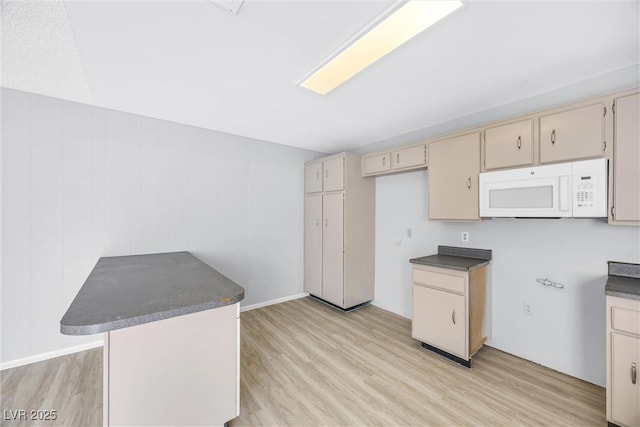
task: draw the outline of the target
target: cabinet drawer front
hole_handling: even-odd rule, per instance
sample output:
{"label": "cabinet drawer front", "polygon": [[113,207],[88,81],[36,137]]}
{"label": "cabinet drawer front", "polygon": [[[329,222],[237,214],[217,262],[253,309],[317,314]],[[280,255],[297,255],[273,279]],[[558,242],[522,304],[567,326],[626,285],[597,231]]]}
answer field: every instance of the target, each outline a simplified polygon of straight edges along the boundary
{"label": "cabinet drawer front", "polygon": [[465,297],[451,293],[421,286],[413,285],[413,296],[412,337],[468,360],[466,342],[466,326]]}
{"label": "cabinet drawer front", "polygon": [[379,173],[389,171],[391,167],[390,162],[390,153],[383,153],[385,154],[380,154],[363,158],[363,174],[365,175]]}
{"label": "cabinet drawer front", "polygon": [[423,270],[414,267],[413,272],[413,279],[414,283],[453,292],[464,295],[465,289],[465,280],[463,277]]}
{"label": "cabinet drawer front", "polygon": [[[628,426],[636,426],[640,425],[640,372],[640,339],[616,333],[611,333],[611,417],[615,423]],[[635,385],[633,382],[633,366],[635,363]]]}
{"label": "cabinet drawer front", "polygon": [[485,167],[487,170],[492,169],[509,167],[527,165],[533,164],[533,120],[527,120],[519,122],[487,129],[485,133]]}
{"label": "cabinet drawer front", "polygon": [[323,181],[322,176],[322,161],[317,163],[311,164],[305,166],[305,181],[304,185],[305,189],[305,193],[313,193],[322,191],[322,185]]}
{"label": "cabinet drawer front", "polygon": [[392,169],[402,169],[412,167],[426,166],[426,145],[420,145],[418,146],[412,147],[397,151],[392,152]]}
{"label": "cabinet drawer front", "polygon": [[329,160],[323,162],[324,177],[323,184],[324,191],[336,191],[344,189],[344,159],[341,157]]}
{"label": "cabinet drawer front", "polygon": [[546,116],[540,118],[540,163],[546,163],[596,157],[603,155],[603,120],[603,105],[599,103],[592,105]]}
{"label": "cabinet drawer front", "polygon": [[624,308],[616,307],[611,307],[611,325],[613,329],[638,335],[640,335],[640,312]]}

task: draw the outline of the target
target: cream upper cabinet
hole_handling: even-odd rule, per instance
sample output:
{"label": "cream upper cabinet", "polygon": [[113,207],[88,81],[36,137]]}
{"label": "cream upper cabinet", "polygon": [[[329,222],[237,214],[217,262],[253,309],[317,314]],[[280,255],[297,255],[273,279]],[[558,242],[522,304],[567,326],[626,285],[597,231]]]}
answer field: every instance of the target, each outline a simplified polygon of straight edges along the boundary
{"label": "cream upper cabinet", "polygon": [[344,189],[344,159],[341,157],[337,157],[329,160],[323,161],[323,191],[339,191]]}
{"label": "cream upper cabinet", "polygon": [[321,192],[323,188],[323,177],[322,175],[323,171],[323,167],[322,162],[317,162],[315,163],[307,164],[305,167],[305,181],[304,185],[305,189],[305,193],[310,193]]}
{"label": "cream upper cabinet", "polygon": [[390,153],[384,153],[368,156],[363,156],[363,175],[370,175],[388,171],[391,169]]}
{"label": "cream upper cabinet", "polygon": [[640,222],[640,94],[637,93],[615,99],[614,110],[614,135],[613,158],[613,177],[612,222],[621,223],[635,223]]}
{"label": "cream upper cabinet", "polygon": [[530,165],[534,163],[533,140],[533,119],[488,128],[485,132],[484,150],[485,158],[485,169],[489,170],[494,169]]}
{"label": "cream upper cabinet", "polygon": [[380,152],[373,153],[362,156],[362,172],[363,176],[372,176],[398,172],[404,172],[419,169],[423,169],[427,167],[427,147],[426,143],[423,143],[400,147],[394,151]]}
{"label": "cream upper cabinet", "polygon": [[620,426],[629,427],[640,426],[640,301],[612,296],[606,296],[607,318],[607,420]]}
{"label": "cream upper cabinet", "polygon": [[318,164],[323,165],[323,192],[305,195],[304,212],[304,290],[314,296],[345,309],[373,300],[374,296],[374,260],[375,254],[374,243],[375,221],[375,179],[362,177],[362,162],[360,156],[352,153],[341,153],[308,163],[306,167]]}
{"label": "cream upper cabinet", "polygon": [[428,198],[429,219],[457,220],[479,220],[478,178],[480,169],[480,133],[473,133],[467,135],[436,141],[429,144]]}
{"label": "cream upper cabinet", "polygon": [[426,145],[424,144],[391,152],[392,165],[392,169],[400,169],[411,168],[419,166],[427,166],[426,149]]}
{"label": "cream upper cabinet", "polygon": [[539,137],[540,163],[549,163],[576,160],[578,159],[598,157],[604,155],[604,105],[600,103],[539,117]]}

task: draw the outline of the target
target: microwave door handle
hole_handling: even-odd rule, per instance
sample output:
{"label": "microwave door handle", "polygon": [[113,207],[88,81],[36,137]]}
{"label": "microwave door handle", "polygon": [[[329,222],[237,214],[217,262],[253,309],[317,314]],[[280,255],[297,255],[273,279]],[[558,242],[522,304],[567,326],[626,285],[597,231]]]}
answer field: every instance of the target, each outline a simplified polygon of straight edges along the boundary
{"label": "microwave door handle", "polygon": [[559,197],[559,205],[560,211],[568,211],[570,208],[569,204],[570,200],[569,193],[569,176],[560,176]]}

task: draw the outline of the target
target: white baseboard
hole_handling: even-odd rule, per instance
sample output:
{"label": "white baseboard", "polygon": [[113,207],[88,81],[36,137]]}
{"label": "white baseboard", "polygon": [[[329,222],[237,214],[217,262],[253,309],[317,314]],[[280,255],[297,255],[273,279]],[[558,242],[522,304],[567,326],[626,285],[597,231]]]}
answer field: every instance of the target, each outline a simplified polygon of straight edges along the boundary
{"label": "white baseboard", "polygon": [[[103,341],[99,340],[77,346],[69,347],[45,353],[37,354],[35,355],[0,363],[0,371],[41,361],[65,355],[100,347],[103,345]],[[308,293],[301,293],[289,296],[241,307],[241,312],[248,311],[254,309],[284,302],[305,297],[309,295]]]}
{"label": "white baseboard", "polygon": [[380,305],[379,305],[375,300],[371,302],[371,305],[375,306],[379,308],[397,315],[406,319],[411,320],[412,318],[403,314],[390,309],[387,307]]}
{"label": "white baseboard", "polygon": [[41,361],[57,357],[95,348],[103,346],[103,340],[94,341],[76,346],[69,347],[49,352],[34,355],[23,358],[0,363],[0,371]]}
{"label": "white baseboard", "polygon": [[245,306],[242,306],[240,311],[242,312],[251,310],[267,306],[284,302],[305,297],[310,294],[304,292],[301,293],[285,297],[275,299],[263,302]]}

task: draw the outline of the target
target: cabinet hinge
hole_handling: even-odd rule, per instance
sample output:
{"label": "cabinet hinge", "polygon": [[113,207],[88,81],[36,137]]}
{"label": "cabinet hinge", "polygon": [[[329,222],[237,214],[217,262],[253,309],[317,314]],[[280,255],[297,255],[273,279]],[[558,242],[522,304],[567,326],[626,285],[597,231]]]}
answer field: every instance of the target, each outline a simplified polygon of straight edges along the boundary
{"label": "cabinet hinge", "polygon": [[606,106],[604,106],[603,109],[603,116],[606,116],[607,110]]}
{"label": "cabinet hinge", "polygon": [[607,150],[607,142],[605,141],[603,141],[603,152],[606,152]]}
{"label": "cabinet hinge", "polygon": [[612,104],[612,113],[615,114],[615,104],[616,106],[615,100]]}
{"label": "cabinet hinge", "polygon": [[615,208],[613,205],[611,208],[611,214],[612,220],[615,216]]}

